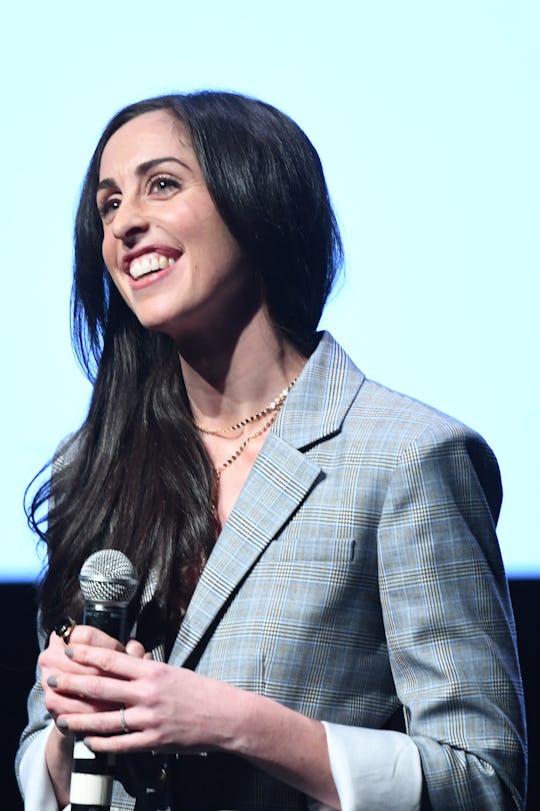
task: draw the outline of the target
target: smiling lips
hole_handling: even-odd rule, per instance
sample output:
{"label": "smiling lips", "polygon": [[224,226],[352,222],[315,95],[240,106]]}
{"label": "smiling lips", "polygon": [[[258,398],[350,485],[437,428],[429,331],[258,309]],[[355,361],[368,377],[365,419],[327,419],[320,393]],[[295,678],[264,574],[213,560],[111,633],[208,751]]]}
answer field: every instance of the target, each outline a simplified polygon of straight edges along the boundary
{"label": "smiling lips", "polygon": [[164,269],[174,264],[175,259],[154,252],[135,258],[129,267],[129,273],[133,279],[138,279],[147,274]]}

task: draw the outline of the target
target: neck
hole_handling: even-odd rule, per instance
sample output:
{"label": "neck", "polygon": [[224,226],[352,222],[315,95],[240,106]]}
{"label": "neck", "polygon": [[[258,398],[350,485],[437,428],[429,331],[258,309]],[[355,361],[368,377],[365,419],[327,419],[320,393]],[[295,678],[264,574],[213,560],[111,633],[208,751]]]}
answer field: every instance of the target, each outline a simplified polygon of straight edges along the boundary
{"label": "neck", "polygon": [[238,336],[229,342],[212,337],[207,347],[203,340],[194,343],[192,348],[184,346],[180,348],[180,360],[185,384],[194,419],[210,427],[232,423],[263,408],[298,376],[306,361],[291,344],[279,337],[264,312],[247,324]]}

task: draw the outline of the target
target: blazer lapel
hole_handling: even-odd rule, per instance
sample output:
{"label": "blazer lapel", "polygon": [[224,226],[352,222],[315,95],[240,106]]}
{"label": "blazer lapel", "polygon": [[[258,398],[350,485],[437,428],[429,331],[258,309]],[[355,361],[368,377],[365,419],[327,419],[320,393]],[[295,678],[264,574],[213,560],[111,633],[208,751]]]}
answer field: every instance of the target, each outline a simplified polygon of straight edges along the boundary
{"label": "blazer lapel", "polygon": [[275,434],[270,433],[230,516],[219,537],[200,578],[187,610],[169,660],[173,664],[181,666],[196,647],[237,588],[246,577],[264,550],[304,499],[321,473],[320,467],[307,460],[304,455]]}

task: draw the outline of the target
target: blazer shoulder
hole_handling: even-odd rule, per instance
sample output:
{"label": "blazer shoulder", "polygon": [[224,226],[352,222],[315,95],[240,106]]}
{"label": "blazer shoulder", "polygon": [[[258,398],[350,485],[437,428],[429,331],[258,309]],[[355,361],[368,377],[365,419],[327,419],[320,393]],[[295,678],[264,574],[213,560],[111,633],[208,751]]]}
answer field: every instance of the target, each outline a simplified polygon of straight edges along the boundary
{"label": "blazer shoulder", "polygon": [[498,464],[495,454],[483,436],[475,429],[456,418],[411,396],[393,390],[372,379],[364,378],[342,423],[342,439],[348,446],[358,445],[375,453],[384,454],[389,464],[398,464],[410,454],[423,456],[435,453],[450,455],[466,455],[481,468],[493,468],[495,475],[499,476]]}
{"label": "blazer shoulder", "polygon": [[371,425],[374,430],[387,432],[395,439],[396,435],[402,436],[405,443],[419,443],[461,438],[476,441],[480,444],[487,444],[481,434],[458,419],[434,407],[411,396],[391,389],[372,379],[364,378],[352,403],[348,416],[351,424]]}

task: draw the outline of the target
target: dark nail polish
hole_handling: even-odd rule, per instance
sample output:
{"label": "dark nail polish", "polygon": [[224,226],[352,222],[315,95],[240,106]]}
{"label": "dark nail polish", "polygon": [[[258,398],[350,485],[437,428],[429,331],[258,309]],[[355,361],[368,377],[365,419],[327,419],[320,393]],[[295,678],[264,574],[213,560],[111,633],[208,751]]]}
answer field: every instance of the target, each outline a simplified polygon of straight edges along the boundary
{"label": "dark nail polish", "polygon": [[50,676],[47,680],[47,684],[52,688],[57,688],[58,684],[58,679],[54,676]]}
{"label": "dark nail polish", "polygon": [[66,647],[64,651],[65,655],[69,657],[69,658],[73,658],[73,650],[70,646]]}
{"label": "dark nail polish", "polygon": [[66,718],[59,718],[56,723],[57,727],[62,730],[68,730],[69,728],[69,724]]}

